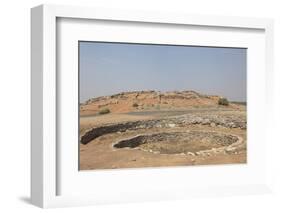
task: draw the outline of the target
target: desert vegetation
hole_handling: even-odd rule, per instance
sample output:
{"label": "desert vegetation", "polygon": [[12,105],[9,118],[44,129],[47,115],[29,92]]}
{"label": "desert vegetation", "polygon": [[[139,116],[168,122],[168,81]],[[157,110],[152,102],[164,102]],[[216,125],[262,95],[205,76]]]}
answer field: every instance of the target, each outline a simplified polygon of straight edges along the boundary
{"label": "desert vegetation", "polygon": [[219,98],[218,103],[220,105],[228,106],[229,104],[229,100],[228,102],[227,98]]}
{"label": "desert vegetation", "polygon": [[106,108],[102,109],[99,111],[100,116],[101,115],[110,113],[110,109]]}
{"label": "desert vegetation", "polygon": [[134,107],[138,107],[138,104],[137,103],[133,103],[132,107],[133,106]]}

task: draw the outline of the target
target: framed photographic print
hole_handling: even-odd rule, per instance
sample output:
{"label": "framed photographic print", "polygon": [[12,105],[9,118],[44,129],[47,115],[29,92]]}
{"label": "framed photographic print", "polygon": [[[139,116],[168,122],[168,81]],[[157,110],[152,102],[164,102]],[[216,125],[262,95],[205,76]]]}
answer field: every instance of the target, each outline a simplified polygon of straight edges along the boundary
{"label": "framed photographic print", "polygon": [[247,163],[246,120],[246,48],[187,46],[181,45],[116,43],[79,41],[79,91],[80,99],[79,116],[80,133],[79,166],[80,170],[157,167],[237,163]]}
{"label": "framed photographic print", "polygon": [[162,200],[204,196],[263,193],[270,192],[270,168],[267,148],[270,144],[270,128],[272,116],[269,112],[272,105],[272,82],[273,76],[272,49],[273,45],[272,36],[273,25],[271,19],[205,16],[198,16],[182,14],[166,14],[146,12],[44,5],[32,9],[32,49],[32,129],[31,196],[33,204],[44,207],[69,206],[124,202],[138,202],[146,200]]}

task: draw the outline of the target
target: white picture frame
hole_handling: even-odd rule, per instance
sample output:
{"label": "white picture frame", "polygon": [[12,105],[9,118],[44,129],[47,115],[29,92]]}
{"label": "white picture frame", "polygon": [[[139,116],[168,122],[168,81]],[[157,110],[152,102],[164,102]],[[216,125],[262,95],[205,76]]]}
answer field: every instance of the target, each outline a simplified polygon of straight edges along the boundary
{"label": "white picture frame", "polygon": [[[273,101],[272,91],[273,85],[273,21],[269,19],[206,16],[198,15],[156,13],[144,11],[128,11],[67,6],[42,5],[31,9],[31,53],[32,61],[31,65],[32,81],[31,125],[32,129],[31,158],[31,199],[32,203],[42,208],[124,202],[137,202],[147,200],[181,199],[190,197],[222,195],[247,194],[270,192],[271,184],[270,161],[268,161],[269,154],[264,148],[270,145],[270,134],[272,113],[262,114],[264,109],[271,112]],[[75,33],[70,22],[63,26],[62,20],[96,21],[118,23],[117,28],[124,23],[148,25],[163,26],[167,31],[177,27],[193,26],[195,31],[199,28],[230,33],[234,32],[225,43],[227,47],[232,44],[235,46],[244,44],[235,40],[235,36],[239,37],[239,31],[247,31],[245,47],[251,46],[252,50],[259,50],[257,54],[250,50],[249,63],[258,56],[258,67],[251,66],[250,70],[257,69],[257,76],[253,77],[253,71],[250,71],[248,82],[251,82],[248,93],[249,98],[252,102],[247,110],[253,110],[248,119],[252,120],[252,124],[257,123],[262,119],[266,125],[266,131],[261,132],[258,125],[252,125],[250,132],[258,132],[257,138],[262,138],[259,147],[253,151],[259,153],[266,152],[261,160],[263,165],[259,169],[254,163],[251,171],[251,160],[249,167],[242,168],[233,166],[221,167],[217,169],[213,167],[201,167],[195,171],[191,171],[190,180],[195,181],[191,184],[180,187],[174,184],[165,184],[167,180],[175,179],[186,172],[188,168],[162,169],[149,169],[118,171],[118,175],[111,171],[86,172],[80,177],[71,174],[72,170],[65,169],[65,162],[71,164],[78,159],[64,152],[61,158],[63,150],[71,154],[74,149],[62,147],[57,143],[59,136],[58,128],[59,104],[62,93],[57,95],[63,80],[69,85],[74,85],[70,78],[58,77],[57,70],[61,68],[58,60],[64,60],[64,55],[68,57],[64,49],[61,52],[59,40],[62,29],[69,34],[69,40],[78,40],[82,35]],[[102,182],[110,179],[113,174],[118,181],[133,177],[139,180],[151,175],[157,186],[151,186],[147,188],[143,185],[134,189],[129,180],[127,185],[120,188],[114,188],[114,184],[110,185],[112,189],[102,190],[107,186]],[[204,176],[216,170],[217,175],[229,172],[229,177],[237,171],[237,177],[220,184],[200,184],[196,180],[200,174]],[[78,185],[77,182],[88,182],[96,177],[101,182],[87,189],[87,185]],[[159,38],[159,43],[168,42],[160,39],[160,35],[155,34],[155,38],[149,38],[153,43]],[[254,99],[254,88],[262,94],[260,100]],[[210,45],[223,45],[223,33],[222,40],[210,43]],[[127,32],[122,32],[117,35],[116,41],[123,40],[118,35],[123,35]],[[244,182],[238,179],[243,174],[247,175]],[[75,116],[76,110],[70,107],[70,113]],[[255,31],[259,34],[255,38],[251,36]],[[96,191],[92,194],[87,194],[86,190]],[[260,103],[261,107],[255,107],[253,103]],[[67,52],[71,53],[76,50],[69,48]],[[252,161],[256,160],[261,156],[257,154]],[[76,64],[69,62],[70,69]],[[171,38],[171,43],[176,42],[175,38]],[[94,30],[87,37],[94,35]],[[178,183],[185,182],[179,178]],[[209,32],[208,36],[212,37],[212,32]],[[211,179],[217,177],[210,174]],[[156,181],[162,176],[162,181]],[[258,114],[257,119],[253,116]],[[64,178],[67,174],[68,180]],[[189,177],[185,174],[184,178]],[[125,41],[129,39],[124,37]],[[205,45],[209,44],[207,40]],[[251,184],[251,178],[254,178]],[[91,24],[85,26],[90,27]]]}

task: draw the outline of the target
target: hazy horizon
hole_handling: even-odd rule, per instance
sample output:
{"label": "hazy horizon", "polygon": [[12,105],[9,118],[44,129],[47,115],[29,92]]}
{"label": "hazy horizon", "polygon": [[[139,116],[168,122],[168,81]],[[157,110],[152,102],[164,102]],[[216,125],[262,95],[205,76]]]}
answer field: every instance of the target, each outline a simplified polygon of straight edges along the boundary
{"label": "hazy horizon", "polygon": [[217,95],[225,97],[232,101],[237,101],[246,102],[246,56],[247,50],[243,48],[228,48],[206,47],[184,46],[135,44],[119,43],[91,42],[79,42],[80,52],[79,51],[80,91],[80,104],[91,98],[102,96],[111,95],[122,92],[155,90],[159,92],[192,90],[203,94],[212,95]]}

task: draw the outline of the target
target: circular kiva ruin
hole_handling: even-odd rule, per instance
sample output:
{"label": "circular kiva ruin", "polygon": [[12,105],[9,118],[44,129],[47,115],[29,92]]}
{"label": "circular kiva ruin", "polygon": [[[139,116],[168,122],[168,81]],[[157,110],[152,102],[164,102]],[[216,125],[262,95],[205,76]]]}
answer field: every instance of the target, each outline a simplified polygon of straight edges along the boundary
{"label": "circular kiva ruin", "polygon": [[[112,124],[93,128],[87,131],[80,139],[81,144],[87,144],[102,136],[110,134],[121,134],[127,132],[136,132],[132,136],[112,141],[112,148],[116,150],[123,149],[138,149],[156,154],[182,154],[194,156],[197,155],[208,155],[212,153],[217,153],[222,152],[227,153],[236,152],[245,142],[240,136],[230,133],[219,132],[218,129],[246,129],[246,122],[243,117],[233,116],[230,114],[215,115],[211,114],[197,115],[187,115],[176,116],[162,119],[145,120]],[[195,126],[204,126],[210,128],[210,130],[190,130],[190,128]],[[216,129],[213,132],[212,129]],[[149,130],[147,132],[143,130]]]}
{"label": "circular kiva ruin", "polygon": [[189,131],[185,132],[162,132],[153,134],[149,134],[139,135],[119,141],[112,146],[115,148],[138,148],[144,151],[148,151],[157,154],[179,154],[198,155],[204,153],[206,154],[212,152],[216,151],[216,152],[234,149],[235,145],[241,144],[242,140],[241,138],[235,135],[225,134],[214,132],[208,131]]}

